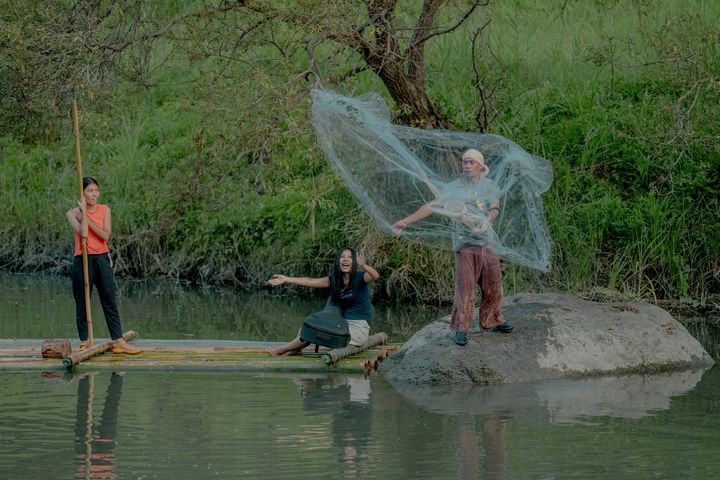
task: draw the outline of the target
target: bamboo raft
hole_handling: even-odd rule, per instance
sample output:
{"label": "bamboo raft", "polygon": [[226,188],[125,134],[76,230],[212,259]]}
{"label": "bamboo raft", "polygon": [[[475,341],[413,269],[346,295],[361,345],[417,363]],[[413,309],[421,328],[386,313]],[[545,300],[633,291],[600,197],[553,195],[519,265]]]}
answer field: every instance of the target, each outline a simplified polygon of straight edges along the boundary
{"label": "bamboo raft", "polygon": [[[367,343],[360,347],[349,346],[343,349],[330,350],[322,348],[315,354],[314,346],[307,347],[301,355],[274,357],[267,354],[265,350],[281,343],[240,341],[202,340],[136,340],[131,343],[143,349],[144,353],[137,355],[117,354],[102,352],[71,366],[78,371],[109,370],[152,370],[183,371],[187,370],[313,372],[371,373],[379,363],[397,349],[398,345],[383,345],[387,339],[386,333],[377,333],[369,338]],[[41,351],[42,340],[10,339],[0,339],[0,371],[17,370],[61,371],[66,369],[67,358],[43,358]],[[96,344],[100,345],[108,340],[98,339]],[[77,340],[72,346],[77,349]]]}

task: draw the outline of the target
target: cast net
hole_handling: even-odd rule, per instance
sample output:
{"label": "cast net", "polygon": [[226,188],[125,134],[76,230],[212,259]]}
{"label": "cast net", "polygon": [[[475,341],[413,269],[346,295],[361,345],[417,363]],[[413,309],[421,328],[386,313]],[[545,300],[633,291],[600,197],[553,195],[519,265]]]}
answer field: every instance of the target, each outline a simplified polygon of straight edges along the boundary
{"label": "cast net", "polygon": [[[374,93],[352,98],[313,89],[312,120],[320,145],[335,169],[355,197],[373,216],[380,230],[392,236],[391,225],[427,204],[434,214],[407,226],[401,235],[409,240],[422,243],[431,247],[453,250],[466,243],[486,246],[507,261],[544,271],[550,270],[551,241],[544,215],[541,194],[549,188],[553,178],[552,169],[547,160],[530,154],[512,141],[497,135],[421,129],[391,124],[389,107],[380,96]],[[462,153],[471,148],[482,152],[489,170],[484,180],[475,185],[468,185],[462,179]],[[494,207],[499,208],[499,216],[492,222],[488,220],[488,210]]]}

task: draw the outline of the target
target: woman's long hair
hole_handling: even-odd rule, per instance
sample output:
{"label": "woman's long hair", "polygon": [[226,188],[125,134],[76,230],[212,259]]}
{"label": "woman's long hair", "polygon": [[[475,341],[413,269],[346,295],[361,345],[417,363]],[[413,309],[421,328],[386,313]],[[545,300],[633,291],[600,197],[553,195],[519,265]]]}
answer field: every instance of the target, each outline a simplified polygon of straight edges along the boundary
{"label": "woman's long hair", "polygon": [[[335,302],[339,301],[341,292],[345,289],[351,291],[354,285],[357,269],[357,254],[355,250],[351,248],[342,248],[337,250],[334,262],[329,276],[330,280],[330,289],[332,300]],[[347,250],[351,252],[352,260],[352,265],[348,284],[346,288],[343,281],[343,275],[341,271],[340,264],[342,253]]]}
{"label": "woman's long hair", "polygon": [[99,187],[99,185],[96,179],[92,177],[87,176],[83,178],[82,182],[83,186],[83,190],[89,186],[89,185],[93,184]]}

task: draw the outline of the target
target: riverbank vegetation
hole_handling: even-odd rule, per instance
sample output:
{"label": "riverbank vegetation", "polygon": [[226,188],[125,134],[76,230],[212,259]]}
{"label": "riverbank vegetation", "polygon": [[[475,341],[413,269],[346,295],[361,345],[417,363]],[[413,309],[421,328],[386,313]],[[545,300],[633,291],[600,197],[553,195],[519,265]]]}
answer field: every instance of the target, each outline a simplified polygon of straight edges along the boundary
{"label": "riverbank vegetation", "polygon": [[[81,105],[81,140],[85,173],[99,179],[103,198],[113,209],[112,249],[118,274],[134,277],[161,276],[183,281],[216,283],[246,288],[260,285],[273,273],[323,275],[334,248],[348,244],[361,247],[383,276],[376,295],[400,301],[443,302],[452,298],[453,254],[406,243],[378,232],[321,155],[308,120],[309,88],[318,87],[353,95],[376,90],[388,99],[399,122],[465,131],[487,131],[505,136],[552,163],[556,179],[543,201],[554,244],[551,274],[543,274],[506,264],[506,291],[550,290],[704,302],[720,289],[720,3],[707,1],[519,0],[511,2],[424,2],[440,8],[428,13],[419,2],[366,2],[288,2],[281,8],[269,2],[129,2],[125,9],[112,2],[77,2],[72,5],[9,1],[0,16],[0,202],[0,269],[67,272],[72,240],[62,214],[75,203],[76,190],[69,99],[77,96]],[[376,49],[396,45],[401,60],[389,74]]]}

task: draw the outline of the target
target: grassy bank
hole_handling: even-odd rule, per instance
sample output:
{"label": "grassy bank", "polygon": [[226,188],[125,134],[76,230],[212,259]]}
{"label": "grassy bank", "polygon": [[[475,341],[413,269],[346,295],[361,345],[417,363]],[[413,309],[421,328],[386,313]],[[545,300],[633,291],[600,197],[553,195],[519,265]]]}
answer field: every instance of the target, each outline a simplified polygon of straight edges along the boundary
{"label": "grassy bank", "polygon": [[[543,198],[554,244],[553,271],[546,275],[507,264],[504,282],[508,292],[548,289],[577,292],[609,291],[642,298],[703,300],[720,292],[720,194],[720,5],[715,2],[570,2],[495,2],[464,27],[429,44],[427,77],[430,94],[447,112],[456,130],[476,130],[475,116],[480,102],[468,42],[474,30],[491,19],[483,37],[485,53],[476,66],[486,84],[498,87],[488,106],[497,114],[491,129],[552,162],[556,182]],[[437,302],[451,299],[453,262],[451,253],[428,250],[380,235],[321,156],[307,119],[308,97],[304,103],[261,103],[256,111],[211,108],[211,100],[256,95],[262,99],[273,84],[259,76],[241,85],[204,74],[211,66],[177,54],[155,71],[147,89],[128,84],[105,100],[111,107],[85,111],[81,121],[85,173],[99,178],[103,199],[113,208],[113,250],[120,276],[157,276],[246,287],[259,284],[274,272],[324,276],[334,248],[346,244],[362,246],[383,276],[377,295],[405,301]],[[0,268],[67,272],[72,240],[62,215],[75,204],[75,177],[70,123],[67,119],[58,140],[27,143],[8,135],[0,137],[0,202]],[[376,77],[366,72],[339,86],[344,93],[385,92]],[[173,43],[169,39],[157,57],[165,59]]]}

